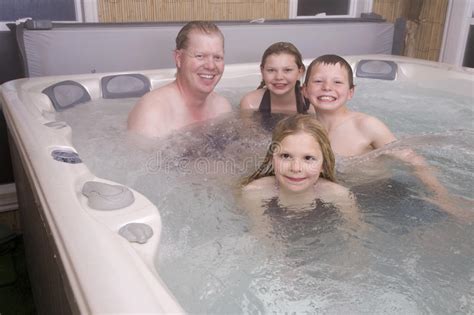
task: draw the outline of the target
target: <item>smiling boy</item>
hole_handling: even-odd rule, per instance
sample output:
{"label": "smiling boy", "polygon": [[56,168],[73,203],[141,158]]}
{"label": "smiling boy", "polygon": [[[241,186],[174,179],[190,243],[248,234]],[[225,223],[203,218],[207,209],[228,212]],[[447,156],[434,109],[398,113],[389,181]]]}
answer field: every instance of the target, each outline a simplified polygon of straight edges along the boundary
{"label": "smiling boy", "polygon": [[324,55],[317,58],[309,65],[303,87],[303,94],[309,101],[316,111],[317,118],[327,130],[332,148],[337,155],[347,157],[360,155],[382,147],[387,144],[396,140],[396,138],[385,124],[378,119],[365,113],[351,111],[346,104],[354,95],[353,73],[350,65],[342,57],[335,55]]}

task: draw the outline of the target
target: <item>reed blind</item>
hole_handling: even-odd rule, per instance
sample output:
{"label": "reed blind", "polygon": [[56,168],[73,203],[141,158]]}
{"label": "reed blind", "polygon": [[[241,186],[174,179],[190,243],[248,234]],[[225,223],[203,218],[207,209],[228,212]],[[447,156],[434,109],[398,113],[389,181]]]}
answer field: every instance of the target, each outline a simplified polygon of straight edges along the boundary
{"label": "reed blind", "polygon": [[381,15],[389,21],[394,22],[397,18],[402,17],[407,18],[407,29],[404,55],[406,56],[429,60],[437,61],[439,57],[444,30],[444,26],[448,7],[448,0],[373,0],[373,12]]}
{"label": "reed blind", "polygon": [[251,20],[260,18],[269,19],[288,19],[289,13],[288,0],[98,0],[99,22],[128,22],[151,21],[179,21],[202,20]]}
{"label": "reed blind", "polygon": [[[175,21],[206,20],[250,20],[262,18],[267,19],[287,19],[289,15],[289,0],[98,0],[99,22],[134,22]],[[381,15],[388,21],[393,22],[400,17],[408,19],[404,55],[412,57],[430,60],[438,60],[441,46],[447,9],[449,0],[373,0],[373,12]]]}

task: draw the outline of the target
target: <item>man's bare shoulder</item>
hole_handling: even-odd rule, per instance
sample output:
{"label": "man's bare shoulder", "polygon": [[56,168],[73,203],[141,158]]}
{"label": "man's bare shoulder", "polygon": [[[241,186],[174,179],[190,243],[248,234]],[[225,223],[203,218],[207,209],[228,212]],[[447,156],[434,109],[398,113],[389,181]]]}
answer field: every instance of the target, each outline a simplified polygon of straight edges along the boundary
{"label": "man's bare shoulder", "polygon": [[140,98],[135,105],[132,110],[131,114],[138,114],[159,111],[161,107],[160,104],[167,104],[169,99],[172,99],[180,96],[176,93],[176,89],[172,87],[172,83],[160,87],[153,90],[147,93]]}
{"label": "man's bare shoulder", "polygon": [[150,107],[154,107],[158,108],[160,106],[154,106],[157,104],[168,104],[170,99],[174,99],[181,96],[179,94],[172,83],[158,88],[151,91],[147,93],[137,102],[137,106],[146,108],[150,110]]}
{"label": "man's bare shoulder", "polygon": [[127,125],[128,130],[145,136],[152,137],[158,136],[160,133],[159,127],[162,126],[161,122],[163,121],[164,116],[168,115],[170,107],[171,100],[176,99],[174,90],[170,84],[169,84],[149,92],[139,99],[131,111],[128,116]]}
{"label": "man's bare shoulder", "polygon": [[245,110],[258,110],[259,105],[262,99],[263,95],[265,91],[264,89],[258,89],[249,92],[243,96],[240,102],[240,109]]}

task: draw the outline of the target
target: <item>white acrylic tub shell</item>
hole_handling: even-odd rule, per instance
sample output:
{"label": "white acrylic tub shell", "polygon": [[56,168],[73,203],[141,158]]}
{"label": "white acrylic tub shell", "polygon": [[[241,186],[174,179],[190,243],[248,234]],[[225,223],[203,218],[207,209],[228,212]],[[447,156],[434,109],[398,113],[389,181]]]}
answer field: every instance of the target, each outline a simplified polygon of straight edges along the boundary
{"label": "white acrylic tub shell", "polygon": [[[159,210],[143,196],[133,190],[136,201],[124,209],[112,211],[97,211],[88,207],[86,197],[80,192],[84,183],[91,180],[115,184],[94,176],[84,164],[68,164],[52,160],[51,151],[60,148],[74,150],[71,141],[71,129],[67,126],[52,128],[43,124],[53,121],[53,107],[48,97],[40,92],[48,86],[62,80],[73,80],[85,86],[94,100],[101,97],[100,78],[106,74],[90,74],[86,75],[49,77],[16,80],[1,85],[1,101],[9,130],[18,150],[20,158],[29,180],[32,185],[43,222],[36,222],[44,225],[55,250],[55,258],[59,260],[61,276],[67,283],[66,292],[73,311],[81,313],[182,313],[183,311],[159,277],[153,263],[158,251],[161,226]],[[414,80],[419,86],[439,88],[458,94],[474,97],[473,73],[471,69],[459,68],[449,65],[400,57],[380,55],[346,57],[353,66],[361,59],[379,59],[396,61],[399,67],[398,80]],[[243,79],[256,86],[260,80],[259,64],[228,65],[218,87],[227,88],[238,87]],[[130,243],[117,233],[122,226],[131,222],[146,223],[152,227],[155,235],[145,244]],[[140,72],[150,78],[153,89],[174,79],[175,68]],[[447,81],[453,83],[446,86]],[[309,65],[309,59],[304,62]]]}

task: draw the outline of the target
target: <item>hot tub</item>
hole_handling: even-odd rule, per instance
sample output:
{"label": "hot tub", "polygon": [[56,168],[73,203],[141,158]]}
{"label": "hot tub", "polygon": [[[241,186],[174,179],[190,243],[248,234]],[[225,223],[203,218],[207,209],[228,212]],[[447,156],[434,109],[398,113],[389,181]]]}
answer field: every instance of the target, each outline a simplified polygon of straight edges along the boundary
{"label": "hot tub", "polygon": [[[89,198],[84,195],[84,183],[91,182],[122,187],[122,184],[94,175],[87,164],[80,162],[81,152],[77,152],[72,142],[73,129],[65,123],[56,121],[55,106],[43,91],[59,82],[71,81],[83,87],[92,100],[101,99],[105,92],[102,88],[101,79],[112,74],[89,74],[72,76],[44,77],[11,81],[1,86],[1,101],[9,130],[17,188],[22,218],[28,263],[28,268],[38,309],[50,314],[71,313],[178,313],[185,312],[161,278],[156,267],[157,256],[160,251],[161,222],[160,208],[139,192],[129,187],[135,200],[119,205],[113,205],[104,210],[92,207]],[[474,99],[473,73],[467,69],[456,68],[449,65],[386,55],[367,55],[346,57],[361,76],[408,82],[416,82],[417,86],[440,90]],[[258,63],[228,65],[218,88],[230,91],[242,85],[257,86],[260,79]],[[117,232],[129,223],[145,224],[152,232],[151,237],[143,242],[129,241]],[[174,69],[134,72],[145,78],[155,88],[172,80],[174,76]],[[473,310],[472,292],[467,294],[464,311]],[[361,60],[371,60],[372,64],[362,65]],[[57,108],[68,111],[59,104]],[[471,282],[474,276],[472,269]]]}

